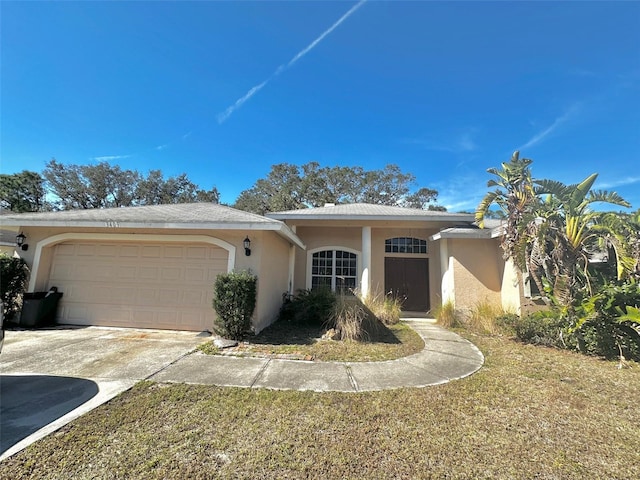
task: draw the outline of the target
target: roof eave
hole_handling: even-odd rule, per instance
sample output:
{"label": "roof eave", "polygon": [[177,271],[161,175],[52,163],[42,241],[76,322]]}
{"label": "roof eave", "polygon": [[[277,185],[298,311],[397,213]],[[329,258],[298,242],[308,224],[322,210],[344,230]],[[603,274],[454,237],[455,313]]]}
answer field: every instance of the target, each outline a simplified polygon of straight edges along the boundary
{"label": "roof eave", "polygon": [[6,223],[3,218],[3,226],[28,227],[58,227],[65,228],[74,227],[87,228],[116,229],[133,228],[137,229],[200,230],[238,230],[261,231],[274,231],[287,240],[305,250],[306,246],[285,223],[276,220],[272,222],[258,223],[246,222],[195,222],[189,223],[161,222],[127,222],[119,221],[71,220],[67,221],[59,220],[50,221],[22,219],[10,219]]}
{"label": "roof eave", "polygon": [[453,230],[446,229],[435,234],[429,237],[430,240],[435,241],[443,239],[490,239],[495,238],[490,230],[469,229],[466,231],[460,231],[460,229]]}
{"label": "roof eave", "polygon": [[472,223],[474,219],[474,215],[441,215],[437,216],[433,215],[416,216],[408,215],[369,215],[347,214],[343,215],[339,214],[265,214],[266,217],[281,221],[290,220],[328,220],[351,221],[355,220],[374,221],[411,221],[434,222],[467,222]]}

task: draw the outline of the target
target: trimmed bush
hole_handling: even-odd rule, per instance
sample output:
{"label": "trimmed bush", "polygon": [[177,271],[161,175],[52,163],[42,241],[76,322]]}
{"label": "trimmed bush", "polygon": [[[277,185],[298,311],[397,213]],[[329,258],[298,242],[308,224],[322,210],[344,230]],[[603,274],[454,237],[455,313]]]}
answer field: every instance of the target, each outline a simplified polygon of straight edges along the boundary
{"label": "trimmed bush", "polygon": [[29,271],[25,260],[21,258],[9,257],[5,255],[0,255],[0,297],[4,306],[6,320],[11,320],[20,311],[22,304],[22,298],[27,286],[27,280]]}
{"label": "trimmed bush", "polygon": [[215,333],[223,337],[239,340],[250,330],[251,318],[255,309],[257,293],[257,277],[247,272],[232,272],[218,275],[215,281],[213,307],[218,315],[213,326]]}

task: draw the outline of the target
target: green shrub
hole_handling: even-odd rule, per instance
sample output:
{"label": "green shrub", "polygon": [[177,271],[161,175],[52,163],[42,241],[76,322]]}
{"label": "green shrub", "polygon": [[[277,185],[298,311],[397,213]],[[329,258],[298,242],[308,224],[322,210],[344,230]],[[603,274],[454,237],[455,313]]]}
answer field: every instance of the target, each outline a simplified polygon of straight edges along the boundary
{"label": "green shrub", "polygon": [[251,317],[255,309],[257,292],[257,277],[247,272],[232,272],[218,275],[215,282],[213,306],[217,314],[213,328],[216,333],[224,337],[238,340],[250,330]]}
{"label": "green shrub", "polygon": [[285,301],[280,312],[279,320],[287,321],[302,325],[315,325],[320,326],[325,325],[331,315],[333,307],[336,301],[336,296],[329,288],[320,288],[312,290],[300,290],[291,300]]}
{"label": "green shrub", "polygon": [[536,312],[521,317],[509,318],[514,321],[513,328],[516,336],[521,342],[545,346],[562,348],[566,347],[565,340],[567,336],[567,323],[557,310],[545,310]]}
{"label": "green shrub", "polygon": [[514,313],[503,313],[495,317],[494,323],[498,330],[502,333],[510,335],[515,335],[515,327],[516,323],[520,321],[520,316]]}
{"label": "green shrub", "polygon": [[622,356],[628,359],[640,360],[640,318],[633,314],[640,306],[640,285],[632,279],[625,282],[605,285],[598,293],[585,299],[575,310],[576,317],[570,330],[576,338],[576,346],[585,353],[610,358]]}
{"label": "green shrub", "polygon": [[28,268],[24,259],[0,255],[0,297],[4,306],[6,320],[11,320],[20,310],[22,303],[22,298],[27,286]]}

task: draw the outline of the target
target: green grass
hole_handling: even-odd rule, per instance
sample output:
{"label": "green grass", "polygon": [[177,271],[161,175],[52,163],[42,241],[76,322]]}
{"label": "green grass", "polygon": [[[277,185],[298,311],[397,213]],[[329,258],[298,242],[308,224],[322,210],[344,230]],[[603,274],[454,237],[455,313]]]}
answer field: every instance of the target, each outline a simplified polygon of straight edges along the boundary
{"label": "green grass", "polygon": [[640,479],[640,426],[638,420],[639,365],[632,362],[632,368],[616,369],[617,364],[569,352],[520,344],[501,337],[470,336],[487,357],[485,367],[471,377],[434,387],[354,394],[280,391],[143,383],[0,464],[0,479],[43,478],[102,479],[217,478],[263,479],[297,478],[395,479],[399,478],[508,479],[516,478],[601,479]]}
{"label": "green grass", "polygon": [[[236,348],[224,351],[225,354],[232,354],[242,356],[290,356],[303,359],[325,361],[378,361],[391,360],[407,356],[421,351],[424,347],[424,343],[420,336],[404,323],[387,326],[381,324],[378,332],[368,341],[359,341],[347,340],[339,341],[321,339],[324,330],[321,326],[299,325],[284,321],[280,321],[273,324],[258,334],[241,343]],[[208,354],[217,354],[222,353],[210,341],[198,348]]]}

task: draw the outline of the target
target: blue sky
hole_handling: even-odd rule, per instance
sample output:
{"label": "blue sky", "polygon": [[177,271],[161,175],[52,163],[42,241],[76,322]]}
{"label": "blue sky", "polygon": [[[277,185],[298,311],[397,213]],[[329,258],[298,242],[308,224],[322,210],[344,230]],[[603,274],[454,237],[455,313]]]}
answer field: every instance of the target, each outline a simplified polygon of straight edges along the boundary
{"label": "blue sky", "polygon": [[473,210],[486,191],[487,169],[509,159],[514,150],[533,160],[533,176],[575,183],[598,171],[597,188],[615,190],[640,209],[640,2],[384,2],[380,1],[352,2],[1,2],[0,160],[2,173],[43,169],[49,159],[79,164],[107,161],[144,172],[159,168],[168,176],[184,172],[202,188],[218,187],[224,203],[233,203],[240,192],[268,174],[271,164],[319,162],[322,166],[346,165],[377,169],[391,162],[417,177],[416,187],[426,186],[440,191],[439,202],[453,211]]}

